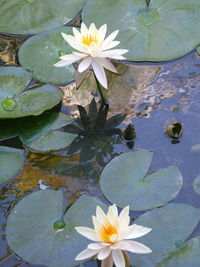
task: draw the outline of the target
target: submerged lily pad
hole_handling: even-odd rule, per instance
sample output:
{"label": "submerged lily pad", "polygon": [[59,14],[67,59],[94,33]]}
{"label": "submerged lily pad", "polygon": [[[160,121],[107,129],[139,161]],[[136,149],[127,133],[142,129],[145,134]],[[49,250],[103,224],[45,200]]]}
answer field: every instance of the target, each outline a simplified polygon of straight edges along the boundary
{"label": "submerged lily pad", "polygon": [[0,140],[6,139],[10,137],[13,137],[19,134],[20,130],[19,121],[15,119],[9,119],[5,120],[0,120]]}
{"label": "submerged lily pad", "polygon": [[200,175],[198,175],[194,180],[192,185],[195,192],[200,195]]}
{"label": "submerged lily pad", "polygon": [[19,60],[21,65],[26,69],[33,72],[33,77],[43,82],[48,82],[56,84],[60,84],[68,82],[74,78],[74,74],[75,70],[73,65],[66,67],[55,67],[54,64],[60,60],[59,58],[62,53],[71,53],[72,49],[62,37],[61,32],[68,34],[72,34],[72,27],[60,27],[49,32],[45,32],[30,38],[24,42],[19,51]]}
{"label": "submerged lily pad", "polygon": [[[134,266],[141,267],[168,266],[168,265],[159,265],[162,260],[168,257],[173,253],[175,253],[185,246],[184,242],[191,234],[197,225],[200,219],[200,210],[186,204],[171,203],[164,207],[147,212],[134,221],[136,222],[134,223],[152,228],[152,231],[147,235],[141,237],[139,241],[150,247],[153,253],[146,255],[130,255],[134,263]],[[170,265],[169,266],[178,267],[182,265],[176,265],[174,260],[174,264]],[[198,265],[187,265],[183,264],[184,267],[194,266],[196,267]],[[190,249],[188,252],[188,257],[190,257]]]}
{"label": "submerged lily pad", "polygon": [[33,76],[28,72],[19,67],[1,67],[0,70],[0,118],[15,118],[27,116],[32,115],[39,115],[46,110],[50,109],[59,103],[62,97],[62,91],[56,87],[50,85],[46,85],[29,89],[24,90],[31,80]]}
{"label": "submerged lily pad", "polygon": [[[74,260],[76,255],[84,249],[90,241],[77,233],[74,227],[79,226],[84,226],[91,227],[92,219],[91,215],[95,214],[96,206],[106,207],[100,201],[94,198],[84,195],[79,198],[67,211],[63,217],[63,207],[64,199],[60,191],[43,190],[41,191],[32,193],[20,201],[14,208],[8,218],[6,230],[7,240],[10,247],[18,256],[32,264],[43,264],[49,267],[70,267],[75,266],[79,263]],[[57,229],[58,221],[60,221],[59,226],[62,223],[61,229]]]}
{"label": "submerged lily pad", "polygon": [[66,148],[74,139],[77,135],[65,132],[61,130],[62,127],[70,123],[74,120],[63,113],[52,112],[50,113],[48,112],[38,117],[28,118],[23,121],[22,126],[22,132],[19,136],[21,141],[27,146],[31,149],[39,151],[45,151],[58,150]]}
{"label": "submerged lily pad", "polygon": [[24,161],[24,150],[12,148],[8,147],[0,146],[0,184],[4,182],[17,175],[18,172],[22,169]]}
{"label": "submerged lily pad", "polygon": [[29,34],[34,34],[42,32],[58,26],[62,26],[68,22],[78,14],[82,7],[84,2],[83,0],[41,0],[6,0],[2,1],[2,0],[0,2],[1,7],[0,12],[0,32],[12,34],[20,34],[24,35]]}
{"label": "submerged lily pad", "polygon": [[102,190],[107,199],[121,207],[129,205],[131,210],[146,210],[161,206],[173,199],[178,194],[182,187],[183,182],[181,174],[176,166],[171,166],[167,168],[161,169],[147,175],[146,174],[152,161],[153,152],[143,150],[141,151],[133,151],[119,155],[109,162],[101,173],[100,184]]}
{"label": "submerged lily pad", "polygon": [[121,43],[121,47],[130,50],[126,55],[127,60],[142,61],[163,61],[177,58],[191,51],[199,45],[200,41],[200,19],[199,15],[200,9],[200,0],[158,0],[160,1],[151,0],[148,9],[145,0],[128,0],[124,1],[118,0],[87,0],[83,10],[83,21],[88,25],[93,21],[98,27],[105,23],[106,23],[110,32],[119,29],[119,33],[117,38]]}

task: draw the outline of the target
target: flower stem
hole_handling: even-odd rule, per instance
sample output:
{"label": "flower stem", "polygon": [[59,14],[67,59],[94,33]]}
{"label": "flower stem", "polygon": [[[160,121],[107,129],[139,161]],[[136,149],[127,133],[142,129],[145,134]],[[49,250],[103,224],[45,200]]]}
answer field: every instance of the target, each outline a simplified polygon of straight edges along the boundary
{"label": "flower stem", "polygon": [[122,251],[125,261],[125,265],[126,267],[130,267],[131,265],[130,259],[128,253],[126,251]]}
{"label": "flower stem", "polygon": [[146,0],[147,9],[149,7],[150,1],[151,0]]}
{"label": "flower stem", "polygon": [[96,82],[98,90],[100,94],[102,102],[105,106],[106,103],[106,99],[103,93],[103,88],[101,84],[99,82],[95,75],[94,74]]}

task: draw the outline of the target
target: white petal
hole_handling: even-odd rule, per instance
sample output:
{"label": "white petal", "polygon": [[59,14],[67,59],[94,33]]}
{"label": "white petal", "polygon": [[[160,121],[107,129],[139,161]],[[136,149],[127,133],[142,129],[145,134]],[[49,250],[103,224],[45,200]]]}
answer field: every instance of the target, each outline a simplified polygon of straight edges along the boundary
{"label": "white petal", "polygon": [[111,72],[118,73],[118,71],[117,70],[109,60],[105,58],[100,58],[98,59],[103,67],[111,71]]}
{"label": "white petal", "polygon": [[81,40],[81,34],[74,26],[73,29],[74,36],[77,40]]}
{"label": "white petal", "polygon": [[102,226],[101,222],[96,218],[98,217],[92,216],[92,219],[94,227],[96,232],[98,233],[102,227]]}
{"label": "white petal", "polygon": [[88,33],[88,29],[84,23],[82,21],[81,28],[81,35],[89,34]]}
{"label": "white petal", "polygon": [[101,49],[103,50],[107,50],[115,47],[120,44],[120,41],[112,41],[114,42],[109,42],[111,43],[107,44],[106,48],[102,43],[102,45]]}
{"label": "white petal", "polygon": [[127,239],[137,238],[147,234],[153,229],[146,227],[145,227],[135,224],[131,225],[130,225],[127,230],[126,235],[124,238]]}
{"label": "white petal", "polygon": [[75,259],[76,260],[82,260],[90,258],[97,254],[99,252],[96,250],[86,249],[84,250],[77,255]]}
{"label": "white petal", "polygon": [[82,59],[78,56],[73,54],[69,54],[61,56],[60,55],[60,59],[68,61],[69,59],[69,61],[74,60],[78,61],[78,60]]}
{"label": "white petal", "polygon": [[92,243],[88,245],[88,248],[94,250],[98,250],[102,249],[106,246],[110,246],[109,245],[108,243]]}
{"label": "white petal", "polygon": [[100,41],[103,41],[105,37],[107,30],[107,24],[105,24],[101,26],[98,31],[98,35],[100,39]]}
{"label": "white petal", "polygon": [[111,251],[110,246],[108,246],[104,248],[98,253],[97,258],[100,260],[104,260],[105,259],[110,255]]}
{"label": "white petal", "polygon": [[117,31],[112,32],[104,41],[102,45],[104,45],[102,47],[106,49],[106,48],[109,44],[109,43],[113,41],[117,35],[119,31],[120,30],[115,30]]}
{"label": "white petal", "polygon": [[78,72],[80,72],[80,73],[84,71],[89,68],[90,64],[91,64],[92,58],[90,57],[85,57],[81,62],[78,67]]}
{"label": "white petal", "polygon": [[101,266],[102,267],[113,267],[113,263],[112,254],[110,254],[107,258],[102,261]]}
{"label": "white petal", "polygon": [[120,249],[128,251],[132,253],[143,254],[151,253],[153,251],[150,248],[141,243],[134,241],[129,240],[125,241],[120,241],[119,243]]}
{"label": "white petal", "polygon": [[105,213],[104,212],[101,207],[97,206],[96,211],[96,216],[99,221],[103,224],[105,224],[106,220],[107,222],[107,217]]}
{"label": "white petal", "polygon": [[87,57],[88,55],[84,53],[77,52],[73,52],[73,54],[81,58]]}
{"label": "white petal", "polygon": [[93,23],[92,22],[89,28],[89,34],[94,35],[98,34],[97,33],[97,30],[95,24]]}
{"label": "white petal", "polygon": [[80,234],[93,241],[101,241],[98,237],[94,229],[93,229],[86,227],[75,227],[76,231],[80,233]]}
{"label": "white petal", "polygon": [[72,47],[77,50],[81,52],[86,53],[88,52],[88,50],[87,46],[82,45],[74,36],[68,35],[64,33],[61,33],[66,42]]}
{"label": "white petal", "polygon": [[64,67],[69,65],[77,61],[78,60],[71,60],[65,61],[67,60],[62,60],[54,64],[55,67]]}
{"label": "white petal", "polygon": [[[122,55],[128,52],[128,50],[124,49],[115,49],[111,50],[99,52],[97,56],[100,57],[105,57],[109,58],[118,59]],[[124,57],[123,58],[124,60]]]}
{"label": "white petal", "polygon": [[107,80],[105,72],[103,68],[99,62],[94,57],[92,61],[92,66],[97,79],[102,86],[107,89],[108,85],[107,84]]}
{"label": "white petal", "polygon": [[114,262],[116,266],[117,267],[125,267],[125,260],[123,255],[121,251],[122,250],[112,250],[112,255]]}

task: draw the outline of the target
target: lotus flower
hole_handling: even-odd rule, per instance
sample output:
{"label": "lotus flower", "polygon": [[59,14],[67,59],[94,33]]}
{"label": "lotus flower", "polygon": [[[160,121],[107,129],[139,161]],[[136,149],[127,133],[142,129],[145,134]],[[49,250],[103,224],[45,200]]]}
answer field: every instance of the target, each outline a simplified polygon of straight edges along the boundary
{"label": "lotus flower", "polygon": [[129,51],[125,49],[110,49],[117,46],[120,42],[114,40],[117,35],[119,31],[117,30],[113,32],[105,39],[107,28],[106,24],[102,25],[98,30],[93,22],[88,29],[83,22],[81,25],[80,33],[75,27],[73,30],[74,36],[61,33],[65,41],[78,52],[74,52],[70,54],[59,57],[62,59],[53,66],[60,67],[64,67],[69,65],[77,61],[81,61],[78,67],[78,72],[81,73],[87,70],[91,65],[93,69],[97,79],[102,86],[107,89],[107,81],[105,72],[104,68],[116,73],[117,71],[109,59],[115,59],[120,60],[125,59],[122,55]]}
{"label": "lotus flower", "polygon": [[119,215],[115,204],[108,208],[107,216],[104,212],[98,205],[96,211],[96,216],[92,216],[93,223],[95,228],[93,229],[86,227],[75,227],[76,230],[82,235],[91,240],[96,242],[88,245],[88,247],[76,256],[75,260],[83,260],[95,256],[102,261],[101,267],[112,267],[114,262],[117,267],[125,267],[125,262],[124,253],[128,252],[141,254],[152,253],[151,249],[141,243],[134,241],[128,240],[140,237],[150,232],[152,229],[135,224],[129,225],[130,221],[129,210],[129,206],[124,208]]}

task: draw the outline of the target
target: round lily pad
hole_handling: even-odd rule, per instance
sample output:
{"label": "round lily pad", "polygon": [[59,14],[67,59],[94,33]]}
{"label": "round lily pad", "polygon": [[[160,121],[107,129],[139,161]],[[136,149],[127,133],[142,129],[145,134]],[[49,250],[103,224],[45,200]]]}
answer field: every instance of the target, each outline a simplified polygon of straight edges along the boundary
{"label": "round lily pad", "polygon": [[41,151],[45,151],[58,150],[66,148],[74,139],[77,135],[69,133],[64,132],[61,128],[66,125],[71,123],[74,120],[70,117],[69,117],[63,113],[53,112],[48,112],[38,117],[29,118],[25,119],[22,123],[22,131],[19,136],[21,141],[29,148],[33,150]]}
{"label": "round lily pad", "polygon": [[8,147],[0,146],[0,167],[1,165],[0,172],[0,184],[3,183],[11,178],[12,178],[17,175],[20,170],[22,169],[24,161],[24,150],[12,148]]}
{"label": "round lily pad", "polygon": [[60,84],[68,82],[74,78],[75,69],[74,69],[73,65],[68,65],[70,66],[64,68],[62,67],[55,67],[54,64],[58,62],[61,55],[63,53],[67,54],[72,52],[73,48],[68,45],[66,41],[62,38],[61,32],[68,34],[72,34],[72,27],[59,27],[59,28],[46,32],[40,34],[32,37],[25,41],[21,47],[19,51],[19,60],[22,67],[32,72],[33,72],[33,77],[43,82],[48,82],[56,84]]}
{"label": "round lily pad", "polygon": [[[137,224],[145,226],[152,228],[152,231],[147,235],[141,237],[138,241],[150,247],[153,253],[146,255],[130,255],[135,266],[140,267],[167,266],[169,265],[159,265],[162,260],[169,257],[173,253],[184,247],[184,243],[189,236],[191,235],[198,223],[200,218],[200,210],[193,207],[189,205],[185,204],[170,203],[164,207],[147,212],[134,221]],[[178,267],[179,265],[174,264],[169,266]],[[183,264],[182,266],[187,267],[194,265],[187,265]],[[188,250],[188,258],[190,254],[190,250]]]}
{"label": "round lily pad", "polygon": [[100,185],[103,193],[109,201],[116,204],[122,208],[129,205],[131,210],[146,210],[161,206],[173,199],[178,194],[182,187],[183,182],[181,174],[177,167],[173,166],[155,171],[145,176],[151,163],[153,152],[142,150],[144,151],[133,151],[119,155],[109,162],[101,173],[100,181]]}
{"label": "round lily pad", "polygon": [[175,267],[173,266],[180,267],[199,267],[200,249],[200,236],[197,236],[184,243],[182,247],[171,253],[171,255],[165,259],[164,259],[160,262],[158,266],[161,267]]}
{"label": "round lily pad", "polygon": [[23,35],[30,34],[34,34],[42,32],[58,26],[62,26],[68,22],[78,14],[82,7],[84,2],[83,0],[41,0],[6,0],[2,1],[2,0],[0,2],[1,7],[0,12],[0,32],[12,34],[19,34]]}
{"label": "round lily pad", "polygon": [[[6,230],[7,241],[10,247],[18,256],[32,264],[42,264],[49,267],[70,267],[79,265],[75,260],[76,255],[86,248],[88,243],[92,242],[77,233],[74,227],[79,226],[83,226],[92,227],[92,217],[95,213],[97,204],[104,208],[105,206],[100,201],[94,198],[84,195],[79,198],[67,211],[63,217],[63,207],[64,199],[61,191],[42,190],[42,191],[35,192],[22,199],[14,208],[8,218]],[[61,229],[57,229],[58,222],[62,223]]]}
{"label": "round lily pad", "polygon": [[19,67],[1,67],[0,70],[0,118],[15,118],[27,116],[32,115],[38,115],[42,113],[46,110],[50,109],[60,102],[62,98],[62,91],[56,87],[50,85],[46,85],[25,90],[32,78],[32,74],[23,69]]}
{"label": "round lily pad", "polygon": [[129,49],[129,52],[125,55],[128,60],[139,61],[163,61],[177,58],[189,52],[198,46],[200,42],[200,19],[199,15],[200,9],[200,0],[151,0],[148,9],[145,0],[128,0],[124,1],[118,0],[87,0],[83,10],[83,21],[89,25],[92,21],[98,26],[102,25],[106,23],[110,32],[119,29],[119,33],[117,38],[121,43],[121,48]]}
{"label": "round lily pad", "polygon": [[193,182],[192,186],[193,184],[193,187],[194,191],[198,194],[200,195],[200,175],[198,175]]}

